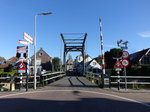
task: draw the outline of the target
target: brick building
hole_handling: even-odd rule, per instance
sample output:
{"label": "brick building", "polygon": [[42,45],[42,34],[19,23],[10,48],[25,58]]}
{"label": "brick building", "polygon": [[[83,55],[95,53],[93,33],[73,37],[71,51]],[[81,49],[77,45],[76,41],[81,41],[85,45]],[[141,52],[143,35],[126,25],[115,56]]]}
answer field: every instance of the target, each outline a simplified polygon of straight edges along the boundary
{"label": "brick building", "polygon": [[[51,58],[41,47],[40,50],[36,52],[36,56],[37,64],[38,66],[42,66],[42,69],[48,70],[52,70],[52,62],[51,64],[52,60],[52,56]],[[34,54],[31,58],[31,66],[34,66]]]}

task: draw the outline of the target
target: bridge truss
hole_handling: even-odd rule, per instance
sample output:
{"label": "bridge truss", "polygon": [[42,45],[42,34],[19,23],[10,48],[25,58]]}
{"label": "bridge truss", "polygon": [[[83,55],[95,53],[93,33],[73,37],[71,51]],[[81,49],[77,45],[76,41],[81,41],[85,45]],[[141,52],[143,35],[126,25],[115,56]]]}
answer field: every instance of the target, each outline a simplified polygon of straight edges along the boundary
{"label": "bridge truss", "polygon": [[85,43],[87,35],[87,33],[61,33],[60,35],[63,41],[64,45],[64,49],[63,62],[65,66],[65,73],[67,69],[66,66],[66,57],[68,52],[81,52],[83,59],[83,73],[84,75],[85,67],[85,61],[84,63],[85,59]]}

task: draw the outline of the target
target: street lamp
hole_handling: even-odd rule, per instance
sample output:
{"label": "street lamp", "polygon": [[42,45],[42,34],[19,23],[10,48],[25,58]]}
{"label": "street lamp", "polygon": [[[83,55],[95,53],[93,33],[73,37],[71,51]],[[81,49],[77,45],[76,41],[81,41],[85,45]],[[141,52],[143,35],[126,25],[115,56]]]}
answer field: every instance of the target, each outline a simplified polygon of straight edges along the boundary
{"label": "street lamp", "polygon": [[35,15],[34,20],[34,89],[36,89],[36,19],[38,15],[48,15],[53,13],[51,12],[46,12],[44,13],[39,13]]}

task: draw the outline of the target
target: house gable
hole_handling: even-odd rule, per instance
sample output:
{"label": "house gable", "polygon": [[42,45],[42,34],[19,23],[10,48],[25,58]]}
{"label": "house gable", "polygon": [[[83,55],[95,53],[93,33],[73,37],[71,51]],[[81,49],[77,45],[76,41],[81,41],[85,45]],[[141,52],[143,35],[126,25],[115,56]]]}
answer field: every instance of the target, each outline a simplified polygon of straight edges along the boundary
{"label": "house gable", "polygon": [[88,63],[89,64],[85,66],[89,69],[91,68],[94,69],[92,68],[98,69],[102,69],[102,68],[94,58],[93,60],[92,60]]}
{"label": "house gable", "polygon": [[143,55],[139,61],[140,64],[143,65],[150,65],[150,49],[146,52],[147,53]]}
{"label": "house gable", "polygon": [[149,58],[150,54],[150,49],[148,48],[149,49],[145,49],[138,52],[136,52],[130,55],[130,60],[132,64],[136,64],[140,65],[147,64],[149,63],[150,65],[150,56]]}
{"label": "house gable", "polygon": [[[52,61],[52,57],[51,57],[41,48],[40,50],[36,52],[36,58],[42,61],[41,62],[41,63],[45,63],[50,62]],[[34,54],[31,58],[31,60],[34,60]]]}

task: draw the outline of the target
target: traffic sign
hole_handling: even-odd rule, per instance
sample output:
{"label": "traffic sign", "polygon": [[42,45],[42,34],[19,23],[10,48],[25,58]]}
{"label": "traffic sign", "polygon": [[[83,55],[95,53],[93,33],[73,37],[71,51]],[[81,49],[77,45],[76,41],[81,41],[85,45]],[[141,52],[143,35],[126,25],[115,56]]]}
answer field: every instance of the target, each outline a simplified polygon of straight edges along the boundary
{"label": "traffic sign", "polygon": [[25,50],[29,48],[26,46],[17,46],[17,49],[20,50]]}
{"label": "traffic sign", "polygon": [[17,46],[17,53],[25,53],[29,51],[27,49],[29,48],[26,46]]}
{"label": "traffic sign", "polygon": [[18,43],[26,45],[28,45],[28,42],[20,40],[18,40]]}
{"label": "traffic sign", "polygon": [[118,60],[114,66],[115,69],[119,69],[123,68],[123,67],[119,60]]}
{"label": "traffic sign", "polygon": [[26,67],[24,63],[22,62],[21,61],[18,65],[18,70],[26,70]]}
{"label": "traffic sign", "polygon": [[121,71],[123,69],[120,68],[118,68],[114,70],[118,71]]}
{"label": "traffic sign", "polygon": [[122,56],[123,59],[125,59],[129,57],[129,53],[127,51],[123,51]]}
{"label": "traffic sign", "polygon": [[125,59],[124,58],[121,62],[124,67],[128,67],[129,65],[129,60]]}
{"label": "traffic sign", "polygon": [[24,39],[30,43],[33,44],[33,39],[30,35],[25,32],[24,33]]}
{"label": "traffic sign", "polygon": [[29,51],[27,50],[17,50],[17,53],[27,53]]}
{"label": "traffic sign", "polygon": [[128,47],[121,47],[121,49],[128,49]]}
{"label": "traffic sign", "polygon": [[21,73],[26,73],[26,67],[24,63],[22,62],[21,61],[18,65],[18,71],[16,72]]}

